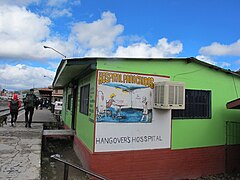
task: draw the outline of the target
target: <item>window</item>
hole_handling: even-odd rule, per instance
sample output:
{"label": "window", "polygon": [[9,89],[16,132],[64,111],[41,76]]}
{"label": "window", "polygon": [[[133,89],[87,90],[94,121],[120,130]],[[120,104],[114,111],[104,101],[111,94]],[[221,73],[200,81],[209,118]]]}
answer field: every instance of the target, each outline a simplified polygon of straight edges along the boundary
{"label": "window", "polygon": [[86,115],[88,115],[89,98],[89,95],[90,85],[88,84],[89,85],[82,86],[80,90],[80,112]]}
{"label": "window", "polygon": [[68,110],[71,110],[72,99],[72,95],[70,95],[72,94],[68,95]]}
{"label": "window", "polygon": [[211,91],[205,90],[190,90],[186,89],[185,92],[185,109],[183,110],[172,110],[172,118],[175,119],[198,119],[205,118],[203,119],[210,118],[211,118]]}

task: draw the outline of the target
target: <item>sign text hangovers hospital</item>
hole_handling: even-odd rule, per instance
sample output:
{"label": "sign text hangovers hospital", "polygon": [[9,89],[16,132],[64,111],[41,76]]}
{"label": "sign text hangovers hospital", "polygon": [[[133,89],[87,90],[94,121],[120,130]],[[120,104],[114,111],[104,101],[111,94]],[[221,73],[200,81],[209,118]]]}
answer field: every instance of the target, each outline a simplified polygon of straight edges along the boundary
{"label": "sign text hangovers hospital", "polygon": [[113,144],[130,143],[143,143],[157,141],[162,141],[162,137],[160,136],[150,135],[146,135],[144,136],[140,136],[132,137],[128,136],[114,137],[98,138],[96,138],[96,144]]}

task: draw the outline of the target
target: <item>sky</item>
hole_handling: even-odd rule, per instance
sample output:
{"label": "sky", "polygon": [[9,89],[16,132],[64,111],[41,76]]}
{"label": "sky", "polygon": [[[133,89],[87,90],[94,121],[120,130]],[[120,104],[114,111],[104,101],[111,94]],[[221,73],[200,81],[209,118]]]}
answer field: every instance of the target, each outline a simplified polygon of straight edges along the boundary
{"label": "sky", "polygon": [[[0,89],[17,90],[47,87],[51,85],[57,68],[63,56],[52,49],[57,50],[68,58],[75,57],[132,57],[137,58],[190,57],[194,57],[198,59],[225,69],[236,71],[240,69],[240,0],[166,0],[123,0],[119,1],[97,0],[0,0]],[[48,46],[54,49],[43,48],[43,46]]]}

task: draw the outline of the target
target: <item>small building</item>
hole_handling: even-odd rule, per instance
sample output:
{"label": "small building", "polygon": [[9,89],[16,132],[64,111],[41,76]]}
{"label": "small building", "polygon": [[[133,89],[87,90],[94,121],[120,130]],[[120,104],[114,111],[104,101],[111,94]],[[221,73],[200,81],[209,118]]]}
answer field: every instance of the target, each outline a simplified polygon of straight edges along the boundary
{"label": "small building", "polygon": [[63,95],[63,90],[61,89],[53,89],[52,95],[52,99],[51,102],[54,103],[56,101],[61,101],[62,103]]}
{"label": "small building", "polygon": [[49,88],[39,88],[38,91],[39,92],[39,96],[42,100],[43,106],[49,108],[47,107],[51,107],[52,94],[53,90],[51,87]]}
{"label": "small building", "polygon": [[234,141],[227,140],[234,128],[227,128],[228,122],[240,123],[240,111],[225,108],[227,103],[240,97],[240,75],[236,73],[198,60],[193,58],[72,58],[62,60],[58,68],[53,83],[53,88],[63,88],[63,103],[62,118],[66,127],[75,130],[74,145],[74,150],[79,157],[84,167],[110,179],[184,179],[197,177],[239,170],[240,157],[239,152],[231,151],[231,156],[237,157],[235,161],[236,166],[232,166],[232,159],[228,159],[229,155],[226,151],[226,145],[237,150],[240,146],[239,130],[234,137]]}

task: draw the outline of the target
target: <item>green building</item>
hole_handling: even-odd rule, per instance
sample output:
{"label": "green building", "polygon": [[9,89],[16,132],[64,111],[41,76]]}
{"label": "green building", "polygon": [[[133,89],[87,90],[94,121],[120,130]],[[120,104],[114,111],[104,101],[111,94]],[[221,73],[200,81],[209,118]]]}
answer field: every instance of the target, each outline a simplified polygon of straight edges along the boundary
{"label": "green building", "polygon": [[53,84],[54,88],[64,88],[62,118],[66,128],[75,129],[74,148],[84,167],[96,172],[110,179],[170,179],[193,178],[213,174],[223,173],[227,171],[240,170],[237,165],[240,161],[236,161],[236,156],[240,160],[240,156],[236,153],[240,146],[238,137],[240,132],[239,119],[240,111],[226,108],[227,103],[239,97],[240,89],[240,75],[236,73],[198,60],[193,58],[92,58],[74,58],[62,60],[58,68]]}

